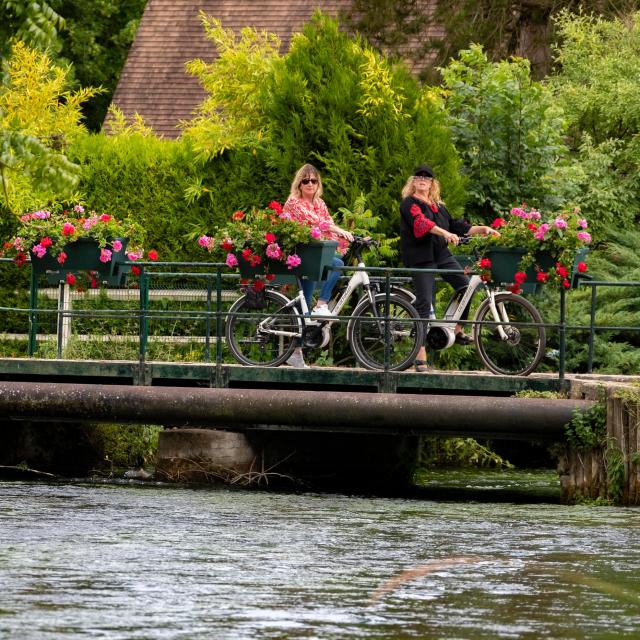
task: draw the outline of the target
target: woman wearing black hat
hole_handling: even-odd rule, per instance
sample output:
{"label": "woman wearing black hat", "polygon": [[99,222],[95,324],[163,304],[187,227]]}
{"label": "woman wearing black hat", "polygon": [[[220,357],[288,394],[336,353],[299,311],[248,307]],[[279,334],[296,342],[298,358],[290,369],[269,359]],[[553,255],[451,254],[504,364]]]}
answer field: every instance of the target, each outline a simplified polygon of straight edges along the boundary
{"label": "woman wearing black hat", "polygon": [[[458,270],[462,268],[448,249],[449,244],[458,245],[461,235],[491,234],[500,235],[497,231],[487,226],[473,226],[462,220],[453,219],[440,198],[440,186],[434,175],[433,170],[427,165],[419,165],[402,190],[403,199],[400,205],[400,233],[401,255],[405,266],[426,269],[445,269]],[[416,297],[416,308],[422,318],[430,318],[435,276],[428,273],[413,273],[413,280]],[[442,277],[453,287],[456,295],[462,295],[469,282],[467,277],[461,274],[443,273]],[[426,351],[423,345],[417,356],[415,363],[416,372],[429,371],[426,365]],[[459,323],[456,328],[456,343],[465,345],[471,343],[471,338],[462,332],[462,328]],[[468,305],[460,319],[467,319],[469,310]]]}

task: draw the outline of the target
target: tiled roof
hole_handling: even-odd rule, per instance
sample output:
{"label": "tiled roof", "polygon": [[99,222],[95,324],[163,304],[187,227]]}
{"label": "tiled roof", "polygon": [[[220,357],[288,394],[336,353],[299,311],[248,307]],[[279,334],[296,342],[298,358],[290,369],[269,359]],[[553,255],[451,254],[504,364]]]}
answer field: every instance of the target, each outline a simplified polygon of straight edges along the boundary
{"label": "tiled roof", "polygon": [[122,72],[112,102],[128,116],[138,113],[157,134],[169,138],[176,138],[181,134],[177,126],[180,120],[188,120],[205,95],[197,79],[185,72],[185,62],[197,58],[210,62],[215,55],[214,47],[206,38],[198,15],[200,10],[221,20],[223,27],[232,29],[237,33],[244,27],[249,26],[277,34],[282,43],[282,51],[288,50],[292,34],[300,30],[303,24],[309,20],[316,8],[334,16],[351,5],[349,0],[148,0],[137,34]]}

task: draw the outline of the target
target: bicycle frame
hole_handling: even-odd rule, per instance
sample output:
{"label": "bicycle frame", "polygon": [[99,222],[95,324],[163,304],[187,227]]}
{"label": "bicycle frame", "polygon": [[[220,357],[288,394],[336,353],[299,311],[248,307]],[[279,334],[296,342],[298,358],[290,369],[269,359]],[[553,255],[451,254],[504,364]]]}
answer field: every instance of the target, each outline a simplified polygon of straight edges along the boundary
{"label": "bicycle frame", "polygon": [[[291,337],[302,337],[303,333],[302,322],[307,326],[314,327],[325,323],[330,324],[337,320],[332,316],[311,316],[302,288],[301,279],[297,278],[298,294],[286,304],[284,308],[294,308],[298,316],[299,330],[295,332],[279,330],[269,326],[273,321],[273,317],[267,317],[258,324],[259,330],[270,334]],[[366,271],[355,271],[349,280],[346,287],[334,305],[333,312],[338,316],[357,288],[362,286],[372,300],[369,275]],[[361,259],[357,266],[362,268],[366,266]]]}
{"label": "bicycle frame", "polygon": [[508,323],[508,317],[500,313],[495,302],[495,292],[488,287],[479,275],[472,275],[469,279],[469,283],[463,295],[459,298],[454,294],[446,309],[443,320],[429,322],[427,332],[430,333],[434,328],[444,332],[446,339],[440,348],[447,348],[453,345],[455,338],[455,334],[453,326],[460,321],[463,311],[478,291],[482,289],[489,300],[492,315],[497,326],[496,327],[501,339],[506,341],[507,335],[501,323]]}

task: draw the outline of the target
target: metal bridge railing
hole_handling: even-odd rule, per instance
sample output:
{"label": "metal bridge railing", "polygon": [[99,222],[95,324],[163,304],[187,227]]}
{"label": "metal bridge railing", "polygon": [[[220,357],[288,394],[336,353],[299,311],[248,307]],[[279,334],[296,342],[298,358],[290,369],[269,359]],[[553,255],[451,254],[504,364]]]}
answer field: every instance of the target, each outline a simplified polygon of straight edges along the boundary
{"label": "metal bridge railing", "polygon": [[[170,361],[178,360],[222,363],[225,357],[232,363],[231,355],[224,352],[224,322],[230,305],[238,296],[238,275],[230,272],[225,264],[204,262],[150,262],[136,263],[141,269],[139,280],[129,279],[128,285],[122,288],[88,290],[83,293],[72,292],[68,285],[44,286],[33,274],[29,277],[28,264],[20,269],[9,259],[0,259],[0,270],[15,270],[6,280],[15,284],[13,295],[0,303],[0,355],[20,357],[38,355],[57,358],[138,360],[143,364],[147,359]],[[581,280],[580,286],[591,287],[590,322],[587,326],[569,325],[566,316],[566,292],[559,291],[559,322],[544,323],[545,329],[558,333],[558,373],[561,380],[565,376],[567,334],[576,331],[588,332],[588,371],[592,372],[595,336],[599,332],[614,330],[639,331],[640,327],[618,327],[598,325],[596,321],[597,291],[599,287],[640,286],[640,282],[616,282]],[[414,269],[378,267],[366,267],[372,278],[378,280],[388,295],[392,283],[406,283]],[[342,271],[351,272],[357,267],[341,267]],[[441,270],[422,270],[442,274]],[[471,326],[474,320],[465,320]]]}

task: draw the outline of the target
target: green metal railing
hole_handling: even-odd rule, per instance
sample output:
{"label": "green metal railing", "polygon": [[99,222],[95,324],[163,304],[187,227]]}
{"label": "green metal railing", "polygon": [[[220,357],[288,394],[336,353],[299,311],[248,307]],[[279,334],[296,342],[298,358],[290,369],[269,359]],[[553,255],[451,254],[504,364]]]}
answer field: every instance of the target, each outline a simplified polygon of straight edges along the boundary
{"label": "green metal railing", "polygon": [[[64,309],[62,303],[62,285],[57,289],[57,308],[39,308],[39,285],[37,273],[31,272],[28,308],[16,306],[0,306],[0,313],[23,315],[28,319],[27,342],[27,355],[34,356],[38,349],[38,328],[42,322],[50,329],[48,335],[57,335],[56,357],[61,359],[63,350],[61,337],[64,319],[120,320],[137,322],[138,359],[143,365],[147,358],[151,336],[149,324],[172,321],[178,323],[201,323],[204,342],[204,362],[212,362],[212,341],[215,337],[215,363],[221,365],[224,357],[222,336],[226,312],[224,308],[225,285],[237,291],[238,276],[221,263],[195,262],[136,262],[141,269],[136,309]],[[597,333],[607,331],[640,331],[640,327],[600,326],[596,323],[597,292],[600,287],[639,287],[640,282],[617,282],[581,280],[578,286],[591,287],[590,312],[590,323],[586,326],[568,325],[566,315],[566,291],[559,291],[559,320],[555,323],[542,323],[546,330],[558,331],[558,374],[561,380],[565,377],[567,333],[577,331],[588,332],[588,372],[593,370],[594,346]],[[190,310],[153,308],[151,297],[161,283],[167,284],[178,281],[196,283],[197,287],[193,290],[205,295],[197,300],[203,304]],[[387,309],[389,308],[391,284],[408,280],[413,271],[422,271],[436,274],[461,272],[457,270],[439,270],[378,267],[366,267],[366,271],[384,285]],[[387,316],[385,324],[385,361],[388,365],[390,359],[389,320]],[[17,268],[10,259],[0,259],[0,268]],[[340,267],[341,271],[352,272],[358,267]],[[466,320],[465,324],[474,325],[474,320]],[[133,341],[136,337],[134,333],[128,333]],[[339,316],[345,319],[352,316]]]}

